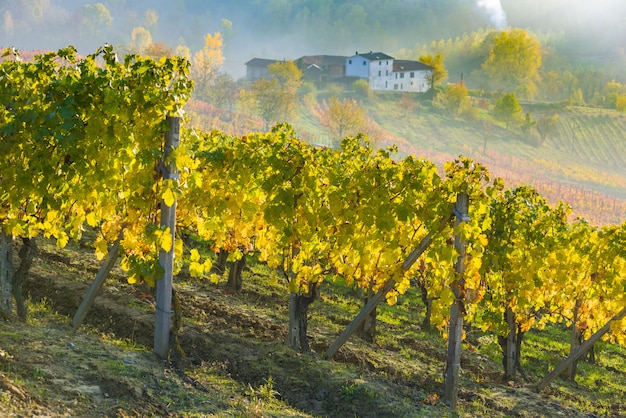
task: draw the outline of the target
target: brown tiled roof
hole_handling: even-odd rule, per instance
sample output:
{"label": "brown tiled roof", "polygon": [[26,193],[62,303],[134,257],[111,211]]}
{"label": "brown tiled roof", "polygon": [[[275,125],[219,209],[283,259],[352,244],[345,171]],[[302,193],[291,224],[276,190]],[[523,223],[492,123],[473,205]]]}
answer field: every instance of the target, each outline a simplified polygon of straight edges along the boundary
{"label": "brown tiled roof", "polygon": [[259,58],[254,58],[245,63],[246,66],[262,67],[266,67],[277,62],[280,62],[280,60],[276,60]]}
{"label": "brown tiled roof", "polygon": [[319,66],[326,66],[345,65],[346,56],[322,55],[314,55],[310,56],[304,56],[298,59],[307,64],[315,64]]}

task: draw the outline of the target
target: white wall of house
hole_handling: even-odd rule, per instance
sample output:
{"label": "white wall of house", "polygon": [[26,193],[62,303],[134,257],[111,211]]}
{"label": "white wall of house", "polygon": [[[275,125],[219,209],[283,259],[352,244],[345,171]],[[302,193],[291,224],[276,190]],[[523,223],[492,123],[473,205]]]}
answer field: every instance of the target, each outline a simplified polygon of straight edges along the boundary
{"label": "white wall of house", "polygon": [[384,60],[377,60],[371,61],[369,68],[369,78],[370,88],[373,90],[388,90],[391,81],[393,76],[393,59],[386,59]]}
{"label": "white wall of house", "polygon": [[346,65],[345,74],[346,76],[359,77],[368,80],[369,78],[370,64],[370,60],[366,58],[359,55],[355,55],[346,59]]}
{"label": "white wall of house", "polygon": [[346,64],[345,75],[360,78],[368,81],[372,90],[388,90],[392,79],[393,67],[393,59],[387,56],[382,59],[371,59],[360,54],[346,58]]}
{"label": "white wall of house", "polygon": [[428,82],[429,71],[417,71],[404,71],[394,72],[393,79],[389,84],[389,88],[385,90],[424,93],[428,91],[430,87],[429,80]]}

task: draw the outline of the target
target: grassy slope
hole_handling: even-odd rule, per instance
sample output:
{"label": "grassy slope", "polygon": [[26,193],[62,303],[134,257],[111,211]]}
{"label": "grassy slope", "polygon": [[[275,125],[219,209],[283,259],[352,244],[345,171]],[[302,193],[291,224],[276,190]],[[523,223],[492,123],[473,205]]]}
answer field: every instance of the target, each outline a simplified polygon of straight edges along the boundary
{"label": "grassy slope", "polygon": [[[526,183],[534,186],[551,201],[564,201],[572,205],[574,215],[581,216],[596,224],[621,223],[626,219],[626,115],[611,111],[585,108],[569,108],[560,111],[557,129],[541,147],[536,147],[518,131],[508,130],[491,120],[488,114],[481,110],[479,120],[473,121],[451,118],[431,111],[428,107],[423,105],[408,115],[397,102],[398,96],[385,94],[364,105],[369,115],[383,130],[383,137],[378,145],[398,144],[400,156],[411,154],[428,158],[440,164],[463,154],[485,164],[496,175],[503,178],[508,186]],[[295,125],[306,131],[321,132],[313,117],[307,114]],[[542,114],[534,112],[533,116],[536,120]]]}
{"label": "grassy slope", "polygon": [[[95,274],[96,263],[89,249],[76,246],[60,251],[45,241],[27,287],[37,302],[31,306],[31,319],[28,325],[0,322],[0,414],[63,416],[204,416],[281,417],[286,416],[429,417],[452,416],[441,401],[445,345],[440,332],[420,329],[423,309],[418,297],[410,292],[395,307],[383,306],[379,309],[379,336],[375,345],[353,338],[341,349],[333,362],[324,360],[319,355],[299,356],[283,345],[286,332],[288,290],[283,282],[270,280],[268,269],[253,262],[244,274],[244,292],[237,296],[224,290],[224,285],[189,279],[184,274],[177,277],[176,286],[182,298],[185,325],[180,339],[186,354],[186,372],[208,391],[192,386],[150,355],[154,310],[150,296],[126,284],[119,269],[109,279],[84,325],[75,333],[67,324]],[[470,330],[463,348],[460,399],[460,417],[554,416],[581,417],[590,415],[616,417],[626,414],[626,348],[603,344],[597,355],[597,364],[581,363],[577,384],[558,380],[542,395],[536,395],[524,381],[503,382],[498,347],[491,336]],[[313,350],[323,352],[360,309],[352,289],[340,284],[324,284],[320,299],[312,305],[309,333]],[[536,382],[566,354],[568,337],[564,328],[556,326],[528,334],[523,362],[532,381]]]}

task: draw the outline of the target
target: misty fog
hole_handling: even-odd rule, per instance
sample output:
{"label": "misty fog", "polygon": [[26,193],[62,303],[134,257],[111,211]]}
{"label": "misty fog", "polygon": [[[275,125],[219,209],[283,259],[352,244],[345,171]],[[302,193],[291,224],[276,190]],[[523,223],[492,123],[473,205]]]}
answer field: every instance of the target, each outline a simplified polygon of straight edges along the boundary
{"label": "misty fog", "polygon": [[[100,3],[75,0],[1,0],[0,5],[0,46],[29,50],[53,50],[72,44],[83,54],[91,53],[105,42],[116,46],[133,44],[131,35],[135,27],[146,27],[154,42],[163,42],[172,48],[184,44],[193,53],[202,47],[204,34],[220,32],[224,35],[225,70],[237,78],[244,74],[244,63],[255,56],[276,59],[293,59],[303,55],[324,54],[351,55],[354,51],[379,50],[394,55],[398,50],[444,38],[453,38],[482,27],[519,27],[538,32],[562,32],[566,41],[561,47],[582,57],[599,57],[609,60],[624,59],[626,33],[626,2],[619,0],[527,0],[523,1],[509,0],[407,0],[391,2],[382,0],[358,1],[326,0],[271,0],[265,1],[243,0],[232,2],[212,0],[179,0],[171,2],[140,0],[105,0]],[[96,4],[102,4],[109,16],[103,16],[85,9]],[[154,12],[151,19],[146,11]]]}

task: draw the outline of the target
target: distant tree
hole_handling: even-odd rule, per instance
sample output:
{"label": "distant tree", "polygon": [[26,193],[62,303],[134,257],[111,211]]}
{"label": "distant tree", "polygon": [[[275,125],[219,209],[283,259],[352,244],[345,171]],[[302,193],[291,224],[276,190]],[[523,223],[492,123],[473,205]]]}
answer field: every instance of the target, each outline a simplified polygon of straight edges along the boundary
{"label": "distant tree", "polygon": [[223,40],[220,33],[216,31],[215,35],[207,34],[204,39],[204,47],[193,55],[191,70],[191,77],[194,81],[195,85],[195,94],[201,97],[206,97],[210,88],[219,72],[224,61],[224,57],[222,53]]}
{"label": "distant tree", "polygon": [[536,90],[535,82],[539,79],[539,71],[542,61],[541,45],[537,40],[522,29],[516,29],[509,31],[501,31],[493,37],[488,57],[481,67],[489,77],[495,88],[499,89],[514,90],[532,92]]}
{"label": "distant tree", "polygon": [[537,121],[533,119],[532,120],[532,116],[530,112],[526,112],[523,123],[521,125],[521,129],[524,134],[528,134],[532,131],[530,130],[537,125]]}
{"label": "distant tree", "polygon": [[187,60],[191,60],[191,55],[189,47],[185,45],[179,44],[178,46],[177,44],[174,54],[177,56],[183,57],[187,59]]}
{"label": "distant tree", "polygon": [[143,51],[144,54],[147,55],[156,60],[164,57],[168,57],[172,56],[173,52],[172,48],[168,47],[165,43],[161,42],[151,42]]}
{"label": "distant tree", "polygon": [[270,123],[279,119],[281,114],[280,97],[281,95],[278,88],[278,83],[276,79],[263,78],[254,81],[249,91],[242,91],[240,94],[242,104],[247,108],[254,108],[265,122],[265,130],[268,130]]}
{"label": "distant tree", "polygon": [[310,107],[317,103],[317,98],[318,90],[314,82],[310,81],[304,81],[301,85],[298,91],[298,94],[301,99],[301,101]]}
{"label": "distant tree", "polygon": [[231,113],[239,95],[239,87],[232,76],[223,72],[221,72],[216,75],[209,93],[209,101],[217,107],[229,109],[227,110]]}
{"label": "distant tree", "polygon": [[157,28],[157,26],[159,18],[159,14],[153,9],[147,9],[144,15],[144,27],[151,31],[155,31]]}
{"label": "distant tree", "polygon": [[132,43],[131,48],[131,52],[138,53],[142,53],[152,42],[152,37],[150,33],[146,28],[142,27],[134,27],[131,34]]}
{"label": "distant tree", "polygon": [[428,78],[429,84],[430,82],[431,90],[437,84],[444,82],[448,77],[448,72],[444,65],[442,53],[438,53],[434,55],[424,55],[420,56],[419,61],[434,68],[431,74]]}
{"label": "distant tree", "polygon": [[345,99],[341,100],[334,96],[329,99],[328,103],[324,102],[320,105],[318,116],[322,125],[326,127],[334,138],[340,141],[347,135],[354,135],[365,129],[366,120],[366,116],[365,112],[354,99]]}
{"label": "distant tree", "polygon": [[540,137],[541,141],[539,145],[543,144],[549,135],[555,131],[559,120],[558,114],[554,114],[549,116],[545,116],[539,119],[538,120],[536,126],[537,131]]}
{"label": "distant tree", "polygon": [[554,71],[549,71],[542,76],[541,83],[541,94],[544,99],[549,100],[563,100],[563,83],[559,74]]}
{"label": "distant tree", "polygon": [[618,97],[626,93],[626,87],[620,83],[613,80],[606,83],[602,91],[602,94],[604,98],[604,107],[611,108],[615,109],[616,107]]}
{"label": "distant tree", "polygon": [[352,91],[354,92],[354,96],[363,99],[369,99],[372,95],[372,90],[370,84],[366,80],[360,79],[352,82]]}
{"label": "distant tree", "polygon": [[469,91],[463,82],[449,85],[442,91],[437,93],[433,101],[433,106],[443,110],[451,116],[457,116],[471,106],[471,102],[468,96]]}
{"label": "distant tree", "polygon": [[621,95],[617,97],[616,102],[616,109],[621,112],[626,112],[626,95]]}
{"label": "distant tree", "polygon": [[102,3],[97,3],[93,4],[87,4],[82,7],[82,20],[80,24],[80,31],[83,36],[92,37],[99,37],[113,24],[113,18],[106,6]]}
{"label": "distant tree", "polygon": [[582,90],[579,88],[574,91],[570,98],[571,103],[578,106],[584,106],[585,104],[584,96]]}
{"label": "distant tree", "polygon": [[255,100],[258,112],[265,121],[267,130],[271,122],[284,122],[296,116],[298,90],[302,82],[302,73],[293,61],[274,62],[268,66],[268,78],[256,80],[251,87],[249,92]]}
{"label": "distant tree", "polygon": [[[579,81],[577,77],[573,73],[569,71],[564,71],[561,75],[562,87],[567,96],[565,97],[570,97],[574,96],[575,92],[580,89],[579,86]],[[580,102],[584,104],[584,99]],[[581,91],[581,99],[582,97],[582,89]]]}
{"label": "distant tree", "polygon": [[325,90],[327,95],[326,97],[331,97],[335,96],[336,97],[340,97],[345,89],[340,84],[336,83],[328,83]]}
{"label": "distant tree", "polygon": [[498,120],[505,122],[507,130],[512,122],[517,122],[522,120],[522,114],[523,110],[514,93],[509,93],[504,95],[497,100],[493,110],[493,116]]}

